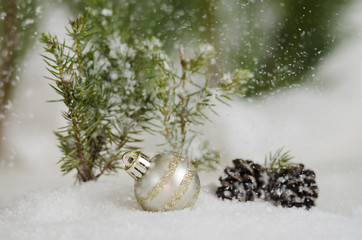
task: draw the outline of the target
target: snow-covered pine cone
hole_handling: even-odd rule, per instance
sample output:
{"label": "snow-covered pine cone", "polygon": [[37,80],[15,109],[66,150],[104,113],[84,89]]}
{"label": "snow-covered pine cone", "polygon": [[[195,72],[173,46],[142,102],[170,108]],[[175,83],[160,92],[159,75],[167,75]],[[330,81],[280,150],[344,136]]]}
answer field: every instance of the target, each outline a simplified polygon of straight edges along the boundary
{"label": "snow-covered pine cone", "polygon": [[237,199],[243,202],[248,201],[252,201],[256,198],[260,198],[265,196],[265,190],[267,183],[268,177],[264,169],[261,165],[254,163],[249,160],[235,159],[233,161],[234,167],[226,167],[224,171],[225,175],[219,178],[221,185],[217,190],[216,193],[219,198],[226,199]]}
{"label": "snow-covered pine cone", "polygon": [[276,205],[280,205],[284,207],[304,207],[308,209],[315,205],[315,201],[318,196],[318,188],[316,183],[314,171],[308,169],[304,169],[304,164],[297,164],[297,165],[288,169],[282,170],[270,179],[268,189],[269,194],[268,198],[274,201]]}

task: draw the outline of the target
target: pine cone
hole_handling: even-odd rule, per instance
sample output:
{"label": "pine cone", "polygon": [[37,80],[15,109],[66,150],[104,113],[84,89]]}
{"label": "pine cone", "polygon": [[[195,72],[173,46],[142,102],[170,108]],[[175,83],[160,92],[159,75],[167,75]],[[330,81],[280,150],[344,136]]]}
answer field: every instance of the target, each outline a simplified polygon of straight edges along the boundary
{"label": "pine cone", "polygon": [[271,179],[268,186],[269,194],[268,198],[274,201],[276,205],[280,205],[284,207],[304,207],[308,209],[315,205],[315,201],[318,196],[318,188],[316,183],[314,171],[308,169],[304,169],[304,164],[297,164],[297,165],[288,169],[284,169],[277,173]]}
{"label": "pine cone", "polygon": [[234,167],[226,167],[224,171],[226,175],[219,178],[221,185],[217,190],[216,193],[219,198],[226,199],[237,199],[243,202],[248,201],[252,201],[256,198],[260,198],[265,196],[265,189],[268,176],[262,166],[253,162],[249,160],[235,159],[233,161]]}

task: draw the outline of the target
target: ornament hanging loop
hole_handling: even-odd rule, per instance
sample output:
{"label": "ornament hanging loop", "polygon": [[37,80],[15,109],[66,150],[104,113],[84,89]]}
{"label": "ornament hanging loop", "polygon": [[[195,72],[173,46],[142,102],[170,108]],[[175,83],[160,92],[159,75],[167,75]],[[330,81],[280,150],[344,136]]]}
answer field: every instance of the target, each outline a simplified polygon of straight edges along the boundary
{"label": "ornament hanging loop", "polygon": [[136,180],[140,180],[146,173],[150,165],[151,160],[144,155],[140,153],[131,152],[127,152],[123,154],[122,159],[122,160],[125,165],[125,169],[128,174],[133,178]]}

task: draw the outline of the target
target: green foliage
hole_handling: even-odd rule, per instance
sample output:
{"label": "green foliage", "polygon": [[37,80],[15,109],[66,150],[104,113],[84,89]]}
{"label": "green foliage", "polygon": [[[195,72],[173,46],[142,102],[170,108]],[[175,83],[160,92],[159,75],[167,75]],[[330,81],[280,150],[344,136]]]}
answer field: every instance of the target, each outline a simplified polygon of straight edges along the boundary
{"label": "green foliage", "polygon": [[16,0],[10,1],[4,0],[0,0],[0,52],[1,50],[0,67],[1,72],[0,76],[3,83],[7,83],[13,80],[19,66],[18,65],[21,59],[25,54],[36,38],[36,34],[35,31],[41,10],[41,8],[36,0]]}
{"label": "green foliage", "polygon": [[[323,63],[326,56],[334,48],[341,38],[338,34],[341,18],[347,6],[353,0],[276,0],[254,1],[242,0],[232,9],[225,9],[225,14],[233,12],[241,19],[234,24],[240,24],[241,31],[237,31],[237,35],[234,40],[227,40],[225,44],[231,46],[225,50],[233,66],[237,66],[241,63],[243,67],[255,70],[255,79],[249,82],[246,91],[247,96],[253,96],[283,88],[288,88],[300,85],[307,81],[313,80],[312,75],[318,70],[318,66]],[[233,41],[240,38],[242,41]]]}
{"label": "green foliage", "polygon": [[277,173],[282,170],[291,168],[291,167],[295,165],[295,164],[289,161],[295,158],[289,155],[290,151],[284,151],[283,147],[277,150],[274,154],[270,152],[270,153],[266,155],[265,160],[265,167],[268,173],[272,175]]}
{"label": "green foliage", "polygon": [[156,59],[156,67],[162,74],[156,79],[157,89],[155,102],[156,110],[156,125],[159,126],[156,131],[165,138],[165,145],[167,145],[168,149],[192,160],[199,169],[204,168],[213,169],[216,162],[217,164],[220,155],[214,150],[210,150],[207,144],[202,144],[198,146],[195,142],[200,141],[200,131],[197,130],[197,126],[202,125],[209,120],[207,113],[214,110],[215,100],[223,102],[228,99],[230,95],[236,92],[241,93],[239,86],[245,83],[252,75],[249,71],[237,69],[233,74],[228,73],[218,77],[220,78],[216,87],[210,87],[209,81],[214,74],[208,70],[216,63],[215,57],[216,55],[214,48],[210,45],[201,45],[192,57],[188,59],[185,58],[182,45],[180,46],[179,53],[180,57],[181,73],[177,73],[164,55],[160,54],[161,50],[158,45],[154,52],[152,58]]}
{"label": "green foliage", "polygon": [[153,107],[151,103],[152,91],[148,80],[140,77],[144,74],[139,69],[143,67],[144,53],[135,50],[115,28],[111,32],[109,26],[114,26],[113,20],[108,14],[96,9],[92,9],[74,21],[70,21],[70,27],[67,34],[72,40],[70,44],[58,40],[56,36],[42,33],[41,41],[46,45],[45,50],[50,56],[43,56],[53,80],[52,88],[62,97],[61,101],[66,105],[67,111],[63,112],[63,116],[67,121],[67,125],[56,133],[64,156],[59,162],[64,173],[77,169],[77,180],[82,181],[95,180],[104,173],[115,171],[119,167],[118,160],[122,150],[135,148],[134,144],[141,140],[137,137],[141,129],[149,127],[147,122],[150,118],[148,112]]}
{"label": "green foliage", "polygon": [[123,7],[122,22],[130,34],[144,38],[155,36],[165,41],[165,49],[172,51],[176,42],[185,41],[195,46],[201,43],[210,43],[216,48],[218,65],[223,65],[216,72],[223,68],[228,69],[239,68],[254,69],[255,77],[242,86],[247,96],[254,97],[277,89],[297,86],[311,79],[312,75],[338,41],[337,35],[341,17],[345,9],[353,0],[267,0],[261,1],[239,0],[234,1],[226,0],[164,0],[148,1],[126,0],[112,0]]}
{"label": "green foliage", "polygon": [[209,85],[210,73],[208,69],[216,64],[214,48],[209,45],[202,45],[189,60],[185,58],[181,46],[180,50],[181,72],[173,67],[173,63],[163,49],[161,41],[154,37],[145,40],[136,38],[128,34],[122,26],[122,7],[116,7],[107,2],[92,2],[85,13],[74,21],[70,21],[68,32],[71,42],[60,42],[57,37],[50,34],[42,34],[41,42],[46,45],[44,49],[48,54],[43,57],[52,76],[52,88],[62,97],[59,101],[63,102],[68,109],[62,115],[67,121],[67,125],[56,133],[64,156],[59,162],[65,175],[76,168],[78,181],[95,180],[103,174],[117,170],[122,151],[138,148],[144,130],[165,137],[165,150],[169,150],[191,159],[199,169],[213,169],[218,162],[219,154],[216,150],[210,150],[207,144],[196,145],[194,139],[200,140],[200,134],[196,127],[203,124],[208,120],[207,111],[213,111],[214,99],[222,101],[228,100],[231,93],[241,93],[239,86],[253,75],[247,70],[237,70],[231,74],[222,74],[217,86],[212,89]]}
{"label": "green foliage", "polygon": [[203,170],[216,170],[216,167],[220,162],[221,153],[217,150],[211,149],[209,145],[209,142],[205,140],[202,144],[199,144],[197,153],[198,152],[197,156],[193,157],[191,154],[191,158],[193,159],[193,165],[194,165],[196,169]]}

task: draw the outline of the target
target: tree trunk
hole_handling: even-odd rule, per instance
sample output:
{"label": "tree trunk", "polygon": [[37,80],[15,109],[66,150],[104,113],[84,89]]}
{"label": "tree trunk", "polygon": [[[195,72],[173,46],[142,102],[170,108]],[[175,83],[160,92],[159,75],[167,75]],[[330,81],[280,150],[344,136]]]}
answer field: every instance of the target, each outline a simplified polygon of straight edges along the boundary
{"label": "tree trunk", "polygon": [[16,57],[17,53],[17,47],[19,40],[17,36],[18,26],[19,28],[16,16],[17,16],[17,10],[16,1],[2,1],[2,9],[4,9],[6,14],[2,27],[3,33],[2,32],[3,38],[1,44],[0,71],[0,153],[3,153],[2,149],[4,140],[3,137],[5,125],[9,109],[7,107],[13,87],[12,82],[16,71],[15,66]]}

